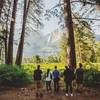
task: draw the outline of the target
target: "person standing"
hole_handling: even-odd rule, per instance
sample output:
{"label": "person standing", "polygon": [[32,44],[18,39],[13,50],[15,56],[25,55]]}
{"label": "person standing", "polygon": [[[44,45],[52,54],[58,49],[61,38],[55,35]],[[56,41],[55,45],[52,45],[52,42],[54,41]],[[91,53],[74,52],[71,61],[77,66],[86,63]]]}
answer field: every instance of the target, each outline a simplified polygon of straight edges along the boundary
{"label": "person standing", "polygon": [[77,87],[77,91],[81,92],[82,90],[83,85],[84,73],[83,67],[81,63],[79,63],[79,68],[76,69],[76,79]]}
{"label": "person standing", "polygon": [[74,72],[72,68],[70,67],[72,66],[66,67],[68,66],[65,66],[64,75],[64,79],[66,87],[66,95],[67,97],[70,93],[71,96],[73,96],[73,91],[72,82],[74,78]]}
{"label": "person standing", "polygon": [[36,97],[40,97],[38,96],[42,97],[43,96],[42,91],[42,80],[41,82],[42,78],[42,70],[40,70],[40,65],[38,65],[36,70],[34,70],[33,78],[34,78],[36,89]]}
{"label": "person standing", "polygon": [[59,92],[59,71],[57,70],[57,66],[55,66],[55,69],[52,74],[53,74],[54,87],[54,91],[57,92]]}
{"label": "person standing", "polygon": [[47,92],[51,92],[51,87],[52,75],[49,68],[48,70],[47,68],[46,79],[46,88]]}

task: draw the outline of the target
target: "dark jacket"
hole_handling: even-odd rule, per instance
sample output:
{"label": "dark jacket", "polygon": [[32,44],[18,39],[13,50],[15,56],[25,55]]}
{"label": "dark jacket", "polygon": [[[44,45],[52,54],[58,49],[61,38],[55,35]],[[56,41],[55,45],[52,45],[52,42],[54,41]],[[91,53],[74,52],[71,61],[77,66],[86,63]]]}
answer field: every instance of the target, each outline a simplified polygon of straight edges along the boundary
{"label": "dark jacket", "polygon": [[36,81],[37,80],[41,80],[42,78],[42,71],[40,70],[35,70],[33,76],[34,80]]}
{"label": "dark jacket", "polygon": [[74,78],[74,71],[70,68],[66,68],[64,71],[64,78],[65,82],[68,82],[73,80]]}
{"label": "dark jacket", "polygon": [[83,80],[84,72],[83,68],[78,68],[76,71],[76,79],[79,80]]}

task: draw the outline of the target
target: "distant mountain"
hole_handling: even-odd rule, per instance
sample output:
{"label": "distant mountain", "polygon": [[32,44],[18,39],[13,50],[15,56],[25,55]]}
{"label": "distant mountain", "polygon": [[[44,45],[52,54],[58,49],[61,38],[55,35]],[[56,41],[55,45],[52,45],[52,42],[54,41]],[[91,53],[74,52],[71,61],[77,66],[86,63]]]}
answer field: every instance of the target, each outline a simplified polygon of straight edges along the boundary
{"label": "distant mountain", "polygon": [[[30,56],[38,54],[39,55],[46,56],[56,54],[60,51],[60,48],[59,48],[62,35],[63,33],[64,35],[65,30],[60,30],[56,29],[55,31],[51,33],[44,36],[40,35],[42,34],[38,35],[32,35],[27,38],[27,42],[28,40],[30,45],[29,46],[25,46],[24,52],[24,56]],[[100,41],[100,35],[95,35],[95,39],[96,41]]]}
{"label": "distant mountain", "polygon": [[58,29],[53,32],[49,34],[51,35],[49,35],[47,44],[48,46],[58,48],[59,46],[59,45],[61,38],[62,35],[60,31]]}
{"label": "distant mountain", "polygon": [[41,55],[46,55],[44,56],[56,54],[60,51],[59,45],[61,37],[61,34],[58,29],[53,32],[44,36],[44,40],[46,41],[46,44],[42,46],[44,47],[40,48],[41,49],[37,52]]}

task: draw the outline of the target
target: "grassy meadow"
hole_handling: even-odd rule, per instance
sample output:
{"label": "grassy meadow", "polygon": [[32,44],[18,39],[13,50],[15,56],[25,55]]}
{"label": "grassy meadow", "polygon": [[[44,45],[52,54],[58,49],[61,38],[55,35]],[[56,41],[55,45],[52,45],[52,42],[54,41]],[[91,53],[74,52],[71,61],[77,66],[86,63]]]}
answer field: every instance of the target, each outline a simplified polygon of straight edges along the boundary
{"label": "grassy meadow", "polygon": [[[46,64],[42,63],[38,64],[34,63],[36,64],[30,63],[26,64],[24,64],[23,63],[22,68],[26,70],[27,73],[32,74],[33,72],[37,67],[37,65],[40,65],[42,70],[45,71],[49,68],[51,71],[54,70],[54,66],[57,66],[59,68],[57,69],[61,71],[61,72],[65,69],[65,65],[67,64],[61,63],[44,63]],[[98,70],[96,71],[100,71],[100,63],[92,63],[88,64],[83,64],[83,68],[86,69],[91,69],[92,68]]]}

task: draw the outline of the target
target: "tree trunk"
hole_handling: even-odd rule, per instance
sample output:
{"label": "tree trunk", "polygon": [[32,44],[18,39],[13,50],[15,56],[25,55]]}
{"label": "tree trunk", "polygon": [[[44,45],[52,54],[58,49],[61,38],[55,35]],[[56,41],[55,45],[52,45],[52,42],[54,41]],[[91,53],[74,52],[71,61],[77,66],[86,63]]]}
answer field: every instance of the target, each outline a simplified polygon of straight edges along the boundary
{"label": "tree trunk", "polygon": [[78,62],[82,63],[82,59],[81,52],[81,44],[79,36],[78,39],[78,59],[79,61]]}
{"label": "tree trunk", "polygon": [[0,0],[0,16],[1,18],[2,9],[5,2],[5,0]]}
{"label": "tree trunk", "polygon": [[7,51],[8,47],[7,49],[7,39],[5,39],[5,63],[6,65],[8,61],[7,57],[8,59],[7,54],[8,54]]}
{"label": "tree trunk", "polygon": [[5,39],[5,64],[9,63],[8,62],[8,24],[10,11],[11,5],[11,3],[9,3],[9,7],[6,19],[6,26]]}
{"label": "tree trunk", "polygon": [[25,33],[25,29],[27,17],[30,4],[30,0],[28,2],[28,6],[27,4],[27,0],[24,0],[24,8],[23,19],[22,30],[20,39],[17,53],[16,57],[16,61],[15,64],[17,65],[21,65],[22,61],[23,51],[24,43]]}
{"label": "tree trunk", "polygon": [[76,60],[75,47],[74,35],[73,26],[72,17],[71,13],[71,9],[70,0],[64,0],[64,12],[65,22],[65,26],[67,29],[67,30],[69,37],[68,36],[69,40],[69,48],[70,46],[69,54],[70,58],[69,61],[69,65],[73,67],[76,67]]}
{"label": "tree trunk", "polygon": [[14,0],[13,9],[12,13],[12,17],[10,27],[10,31],[8,45],[8,60],[7,64],[12,64],[13,62],[13,43],[14,33],[15,27],[16,13],[18,0]]}

